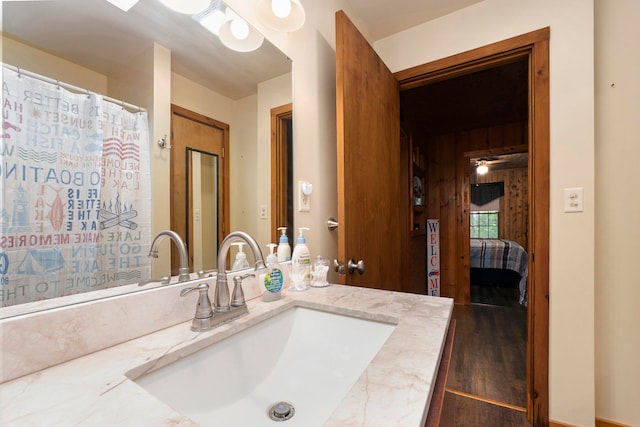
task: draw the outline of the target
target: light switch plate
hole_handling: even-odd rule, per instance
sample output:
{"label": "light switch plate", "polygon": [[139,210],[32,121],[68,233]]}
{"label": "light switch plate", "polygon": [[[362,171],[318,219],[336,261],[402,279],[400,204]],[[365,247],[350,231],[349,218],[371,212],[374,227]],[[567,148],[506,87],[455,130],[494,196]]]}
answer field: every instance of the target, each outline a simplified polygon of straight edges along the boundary
{"label": "light switch plate", "polygon": [[584,212],[584,192],[582,187],[577,187],[573,188],[564,188],[564,212]]}
{"label": "light switch plate", "polygon": [[259,218],[262,219],[268,219],[268,214],[267,205],[263,204],[261,205],[259,205]]}

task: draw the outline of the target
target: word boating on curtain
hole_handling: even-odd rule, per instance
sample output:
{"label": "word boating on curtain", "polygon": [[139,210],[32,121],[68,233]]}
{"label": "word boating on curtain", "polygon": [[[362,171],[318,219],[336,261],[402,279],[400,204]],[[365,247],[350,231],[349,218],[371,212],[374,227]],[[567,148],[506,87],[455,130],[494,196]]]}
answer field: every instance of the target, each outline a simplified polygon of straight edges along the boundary
{"label": "word boating on curtain", "polygon": [[149,138],[146,112],[130,112],[97,94],[71,92],[60,86],[15,71],[3,66],[2,99],[2,126],[0,137],[0,185],[2,189],[0,208],[0,302],[2,307],[138,282],[150,278],[150,264],[147,256],[151,239]]}

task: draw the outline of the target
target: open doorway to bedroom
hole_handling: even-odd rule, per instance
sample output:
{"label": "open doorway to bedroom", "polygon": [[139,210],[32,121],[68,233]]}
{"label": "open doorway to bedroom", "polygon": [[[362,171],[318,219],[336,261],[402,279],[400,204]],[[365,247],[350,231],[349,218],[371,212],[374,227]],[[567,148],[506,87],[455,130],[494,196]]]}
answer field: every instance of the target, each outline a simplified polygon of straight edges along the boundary
{"label": "open doorway to bedroom", "polygon": [[[548,177],[548,114],[548,28],[397,73],[401,89],[401,114],[404,129],[410,129],[412,141],[424,140],[422,150],[426,152],[426,200],[427,218],[440,218],[441,295],[455,297],[457,311],[463,316],[476,307],[484,308],[490,305],[471,304],[471,272],[470,263],[472,158],[479,161],[481,157],[520,153],[528,153],[526,176],[529,210],[524,214],[526,233],[526,259],[532,260],[534,252],[536,262],[529,265],[527,282],[534,285],[528,291],[529,307],[517,304],[518,320],[499,320],[494,316],[486,315],[470,320],[469,339],[461,339],[458,322],[452,365],[454,378],[448,382],[453,399],[489,403],[493,406],[513,410],[538,425],[548,423]],[[518,364],[517,378],[496,385],[493,389],[515,391],[519,401],[510,403],[508,398],[490,395],[491,384],[468,370],[469,365],[461,362],[456,376],[455,345],[472,339],[482,348],[494,347],[500,354],[486,355],[483,369],[489,376],[498,377]],[[507,326],[520,325],[516,328],[517,343],[493,343],[489,338],[497,337],[497,321]],[[504,350],[517,348],[517,364],[511,358],[500,368],[491,363],[505,355]],[[478,351],[467,348],[460,351],[462,359],[467,361],[480,358]]]}
{"label": "open doorway to bedroom", "polygon": [[470,198],[469,214],[470,218],[470,300],[471,304],[484,304],[509,307],[518,306],[527,307],[528,257],[528,167],[529,157],[527,151],[515,153],[500,153],[495,150],[491,153],[481,151],[469,154]]}
{"label": "open doorway to bedroom", "polygon": [[[404,129],[408,130],[413,145],[418,146],[426,159],[425,176],[426,217],[440,221],[441,295],[457,297],[454,312],[457,329],[447,387],[457,400],[491,401],[495,405],[506,405],[526,415],[527,399],[526,375],[527,333],[526,291],[528,254],[528,58],[523,56],[510,61],[401,92],[401,107]],[[456,259],[469,253],[465,274],[461,274]],[[468,287],[468,301],[461,300],[459,296],[463,287]],[[521,295],[519,287],[521,277],[525,285]],[[445,394],[445,410],[449,400]]]}

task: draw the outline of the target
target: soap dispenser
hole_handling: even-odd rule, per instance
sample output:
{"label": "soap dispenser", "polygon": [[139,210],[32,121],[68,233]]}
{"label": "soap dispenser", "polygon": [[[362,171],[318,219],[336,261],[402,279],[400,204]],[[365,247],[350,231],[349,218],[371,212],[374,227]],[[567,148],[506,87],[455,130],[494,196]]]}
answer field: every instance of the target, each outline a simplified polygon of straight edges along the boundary
{"label": "soap dispenser", "polygon": [[232,266],[232,271],[248,269],[250,268],[250,265],[246,258],[246,254],[243,251],[244,242],[236,242],[231,244],[237,246],[238,246],[238,251],[236,255],[235,260]]}
{"label": "soap dispenser", "polygon": [[278,230],[282,232],[279,240],[279,244],[277,248],[277,262],[283,262],[291,260],[291,250],[286,232],[288,227],[279,227]]}
{"label": "soap dispenser", "polygon": [[297,290],[304,290],[310,284],[311,278],[311,261],[309,249],[306,244],[306,240],[303,233],[306,230],[311,230],[307,227],[298,227],[299,234],[292,256],[292,267],[293,277],[298,280],[294,280],[293,287]]}
{"label": "soap dispenser", "polygon": [[268,244],[269,250],[269,254],[266,258],[266,272],[260,275],[260,283],[264,288],[262,296],[262,300],[266,302],[276,301],[281,298],[281,292],[284,281],[284,277],[280,266],[277,261],[277,257],[273,250],[278,246],[275,244]]}

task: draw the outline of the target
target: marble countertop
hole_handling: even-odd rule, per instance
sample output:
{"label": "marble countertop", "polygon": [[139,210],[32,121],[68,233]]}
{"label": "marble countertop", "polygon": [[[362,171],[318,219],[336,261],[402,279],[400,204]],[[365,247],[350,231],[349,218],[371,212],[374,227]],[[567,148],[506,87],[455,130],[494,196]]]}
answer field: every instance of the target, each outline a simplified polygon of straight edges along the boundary
{"label": "marble countertop", "polygon": [[312,288],[305,292],[287,294],[279,301],[266,303],[257,298],[248,302],[250,314],[210,331],[197,333],[190,330],[190,322],[185,322],[4,383],[0,385],[0,425],[11,426],[73,425],[78,426],[116,425],[121,426],[193,426],[198,425],[149,394],[125,375],[153,360],[160,359],[166,363],[210,345],[271,316],[274,311],[283,311],[292,306],[302,306],[343,314],[360,314],[374,320],[398,323],[385,344],[327,421],[325,426],[382,426],[423,427],[453,307],[452,299],[336,285],[325,288]]}

